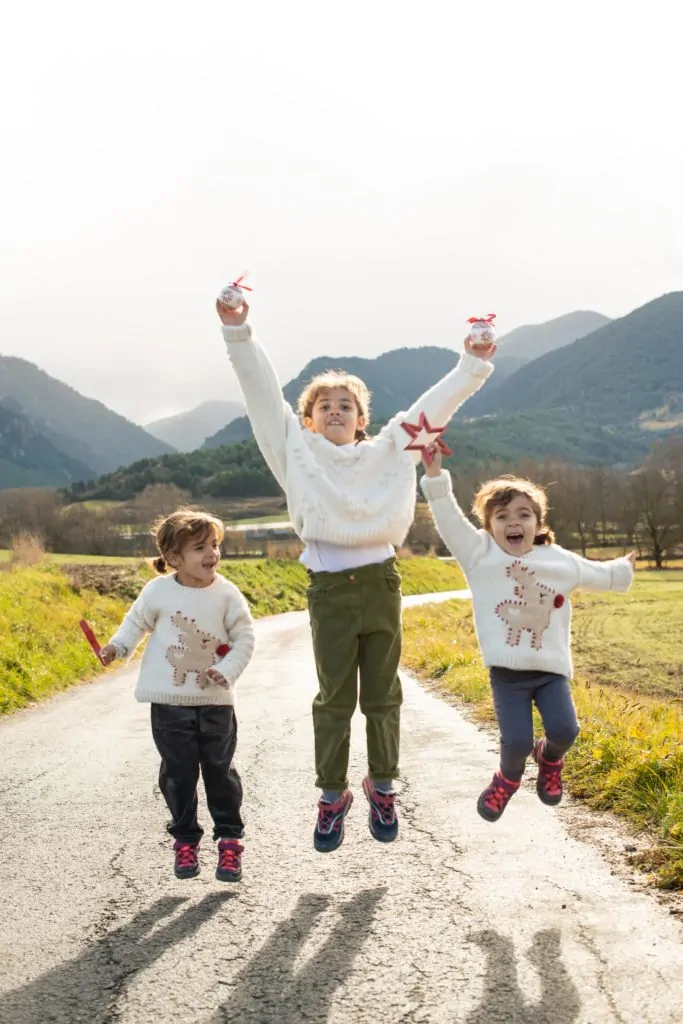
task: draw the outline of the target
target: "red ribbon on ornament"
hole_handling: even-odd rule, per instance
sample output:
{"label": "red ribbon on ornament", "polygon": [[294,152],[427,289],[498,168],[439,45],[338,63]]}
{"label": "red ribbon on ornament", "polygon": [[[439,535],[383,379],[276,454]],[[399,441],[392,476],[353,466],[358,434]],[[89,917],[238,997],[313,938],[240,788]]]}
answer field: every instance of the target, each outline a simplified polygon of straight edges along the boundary
{"label": "red ribbon on ornament", "polygon": [[489,324],[493,327],[493,321],[497,315],[495,313],[491,313],[486,317],[472,317],[468,318],[467,323],[485,323]]}
{"label": "red ribbon on ornament", "polygon": [[241,283],[247,275],[248,272],[245,272],[239,277],[231,283],[233,287],[240,288],[242,290],[253,291],[253,289]]}

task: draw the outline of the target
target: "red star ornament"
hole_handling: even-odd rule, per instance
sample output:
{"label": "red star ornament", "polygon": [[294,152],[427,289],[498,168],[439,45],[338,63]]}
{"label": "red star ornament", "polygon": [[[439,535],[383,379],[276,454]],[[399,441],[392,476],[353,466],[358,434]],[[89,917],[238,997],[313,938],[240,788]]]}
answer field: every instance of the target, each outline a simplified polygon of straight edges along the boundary
{"label": "red star ornament", "polygon": [[417,424],[411,424],[405,421],[401,423],[401,426],[411,438],[410,443],[405,446],[404,450],[413,450],[420,451],[429,465],[431,459],[426,450],[430,445],[436,443],[442,454],[448,456],[452,455],[452,451],[441,438],[447,427],[432,427],[423,411],[419,417]]}

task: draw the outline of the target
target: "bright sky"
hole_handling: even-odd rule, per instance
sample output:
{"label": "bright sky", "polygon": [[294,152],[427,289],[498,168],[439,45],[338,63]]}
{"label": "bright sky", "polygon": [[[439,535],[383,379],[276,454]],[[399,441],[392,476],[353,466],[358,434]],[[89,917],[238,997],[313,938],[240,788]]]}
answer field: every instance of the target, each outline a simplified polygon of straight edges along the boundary
{"label": "bright sky", "polygon": [[239,392],[221,342],[213,303],[220,286],[247,268],[253,288],[252,319],[285,382],[315,355],[374,355],[402,345],[460,345],[466,316],[496,311],[501,332],[582,308],[617,317],[682,284],[683,246],[680,55],[673,3],[579,2],[365,2],[172,2],[42,2],[10,5],[3,16],[0,56],[2,183],[0,194],[0,353],[25,357],[79,390],[140,422]]}

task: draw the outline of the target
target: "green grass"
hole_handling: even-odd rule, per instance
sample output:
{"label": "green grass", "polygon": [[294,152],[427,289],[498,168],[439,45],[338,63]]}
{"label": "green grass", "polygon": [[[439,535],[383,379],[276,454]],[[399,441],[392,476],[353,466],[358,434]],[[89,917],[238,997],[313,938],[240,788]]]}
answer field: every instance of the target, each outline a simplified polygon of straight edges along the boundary
{"label": "green grass", "polygon": [[[565,773],[568,789],[597,809],[608,809],[653,832],[656,841],[653,849],[641,857],[641,865],[652,872],[659,886],[683,889],[683,706],[673,694],[670,671],[678,673],[679,687],[683,660],[683,631],[680,627],[681,587],[675,573],[639,573],[629,595],[584,595],[575,604],[574,630],[578,638],[574,695],[581,724],[581,736],[567,759]],[[487,673],[479,656],[469,602],[449,602],[443,605],[408,610],[405,615],[404,664],[419,676],[432,679],[473,706],[477,719],[492,724],[494,716]],[[649,693],[646,693],[649,661],[652,665]],[[637,658],[642,660],[642,671],[635,672]]]}
{"label": "green grass", "polygon": [[[79,554],[45,553],[44,558],[46,562],[57,564],[70,564],[74,563],[98,565],[138,565],[141,560],[140,556],[110,556]],[[11,559],[11,552],[7,549],[0,549],[0,563],[8,563]]]}
{"label": "green grass", "polygon": [[[77,563],[72,559],[64,572],[60,566],[47,561],[34,568],[12,568],[0,573],[0,714],[17,710],[82,680],[97,676],[104,670],[94,658],[78,627],[80,618],[88,619],[102,643],[114,632],[134,597],[152,573],[147,563],[128,560],[91,560]],[[254,560],[227,561],[221,571],[244,592],[256,617],[306,608],[307,573],[297,561]],[[406,594],[438,590],[459,589],[463,584],[462,576],[454,565],[427,558],[417,558],[401,562]]]}

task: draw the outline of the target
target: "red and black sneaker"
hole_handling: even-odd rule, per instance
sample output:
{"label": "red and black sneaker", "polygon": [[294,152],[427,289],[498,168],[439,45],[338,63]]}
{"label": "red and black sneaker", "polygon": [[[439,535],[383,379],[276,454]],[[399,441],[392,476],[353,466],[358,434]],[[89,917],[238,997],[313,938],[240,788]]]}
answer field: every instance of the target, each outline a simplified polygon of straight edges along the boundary
{"label": "red and black sneaker", "polygon": [[175,859],[174,872],[176,877],[180,879],[186,879],[195,877],[199,874],[200,870],[198,859],[199,844],[185,843],[176,840],[173,848],[175,852]]}
{"label": "red and black sneaker", "polygon": [[238,840],[232,839],[223,839],[218,842],[218,862],[215,876],[217,880],[227,882],[235,882],[241,879],[242,873],[241,858],[244,848]]}
{"label": "red and black sneaker", "polygon": [[378,790],[370,777],[366,776],[362,783],[363,790],[370,807],[368,821],[369,828],[373,838],[381,842],[392,842],[398,834],[399,825],[396,810],[396,795],[393,790],[388,792]]}
{"label": "red and black sneaker", "polygon": [[329,803],[320,799],[318,803],[318,812],[316,824],[314,831],[314,848],[321,853],[332,852],[340,846],[344,838],[344,820],[353,802],[353,795],[347,788],[334,803]]}
{"label": "red and black sneaker", "polygon": [[533,750],[533,756],[538,765],[538,774],[536,787],[539,798],[545,805],[554,806],[560,803],[563,795],[562,773],[564,758],[554,762],[546,760],[543,755],[544,739],[540,739],[535,742]]}
{"label": "red and black sneaker", "polygon": [[491,783],[481,794],[477,803],[477,810],[481,817],[490,822],[495,822],[501,817],[509,801],[519,788],[521,782],[513,782],[505,778],[500,772],[495,772]]}

